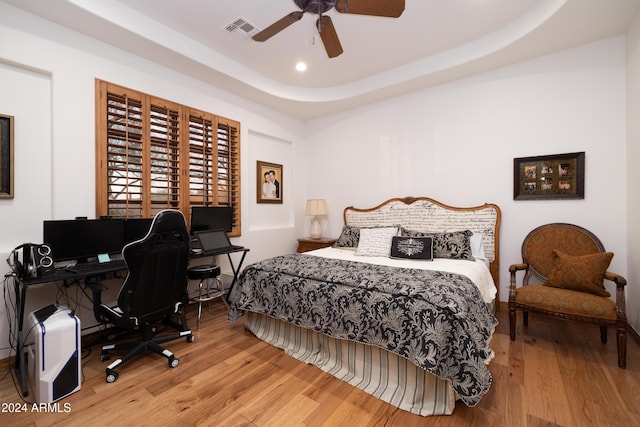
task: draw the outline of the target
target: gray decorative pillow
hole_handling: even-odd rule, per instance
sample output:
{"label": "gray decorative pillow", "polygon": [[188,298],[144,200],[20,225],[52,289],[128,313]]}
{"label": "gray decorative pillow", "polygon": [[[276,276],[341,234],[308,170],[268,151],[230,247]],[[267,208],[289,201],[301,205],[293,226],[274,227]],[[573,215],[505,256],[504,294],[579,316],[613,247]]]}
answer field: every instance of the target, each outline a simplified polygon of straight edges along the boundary
{"label": "gray decorative pillow", "polygon": [[352,226],[344,225],[340,235],[336,242],[334,243],[333,247],[340,248],[354,248],[354,249],[358,246],[360,235],[360,228]]}
{"label": "gray decorative pillow", "polygon": [[382,227],[378,228],[360,228],[360,240],[355,255],[358,256],[381,256],[388,257],[390,253],[392,242],[392,237],[397,235],[398,231],[398,227]]}
{"label": "gray decorative pillow", "polygon": [[431,237],[433,240],[433,254],[434,258],[443,258],[469,260],[474,261],[475,259],[472,254],[470,239],[474,232],[467,230],[454,232],[436,233],[431,233],[408,230],[403,228],[401,232],[403,236],[414,237]]}

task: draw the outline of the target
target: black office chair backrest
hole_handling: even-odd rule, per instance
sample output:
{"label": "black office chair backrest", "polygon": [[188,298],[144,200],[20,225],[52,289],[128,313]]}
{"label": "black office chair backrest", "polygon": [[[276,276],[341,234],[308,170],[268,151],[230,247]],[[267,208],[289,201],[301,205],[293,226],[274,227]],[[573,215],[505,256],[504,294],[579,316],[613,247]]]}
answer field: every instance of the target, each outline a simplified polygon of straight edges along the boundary
{"label": "black office chair backrest", "polygon": [[138,319],[138,324],[157,321],[176,311],[177,304],[184,302],[187,288],[187,271],[190,247],[189,237],[184,217],[179,210],[165,210],[156,214],[147,235],[141,239],[130,243],[123,248],[123,257],[127,263],[128,273],[119,294],[118,305],[123,311],[125,317]]}

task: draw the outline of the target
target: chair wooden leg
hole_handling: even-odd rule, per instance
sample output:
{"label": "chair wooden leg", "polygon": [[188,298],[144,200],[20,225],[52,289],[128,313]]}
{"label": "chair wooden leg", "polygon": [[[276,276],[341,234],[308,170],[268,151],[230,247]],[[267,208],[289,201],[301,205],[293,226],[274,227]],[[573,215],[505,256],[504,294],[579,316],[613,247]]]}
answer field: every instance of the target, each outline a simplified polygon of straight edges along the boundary
{"label": "chair wooden leg", "polygon": [[523,311],[523,324],[526,328],[528,325],[528,311]]}
{"label": "chair wooden leg", "polygon": [[618,360],[618,364],[620,368],[625,369],[626,367],[626,360],[627,338],[627,333],[626,328],[617,328],[617,342]]}
{"label": "chair wooden leg", "polygon": [[515,307],[513,307],[509,306],[509,323],[510,337],[511,341],[515,341],[516,318],[516,311]]}
{"label": "chair wooden leg", "polygon": [[607,332],[608,328],[605,326],[600,326],[600,332],[601,342],[603,343],[607,343]]}

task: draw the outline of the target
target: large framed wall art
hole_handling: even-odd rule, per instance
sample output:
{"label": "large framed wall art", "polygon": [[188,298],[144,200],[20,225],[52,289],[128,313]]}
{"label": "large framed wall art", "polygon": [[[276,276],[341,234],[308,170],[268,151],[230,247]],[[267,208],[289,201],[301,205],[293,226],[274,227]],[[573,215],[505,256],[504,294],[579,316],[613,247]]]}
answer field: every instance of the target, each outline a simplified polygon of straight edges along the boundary
{"label": "large framed wall art", "polygon": [[14,198],[14,117],[0,114],[0,198]]}
{"label": "large framed wall art", "polygon": [[516,158],[514,160],[514,200],[557,199],[584,199],[585,152],[572,153]]}

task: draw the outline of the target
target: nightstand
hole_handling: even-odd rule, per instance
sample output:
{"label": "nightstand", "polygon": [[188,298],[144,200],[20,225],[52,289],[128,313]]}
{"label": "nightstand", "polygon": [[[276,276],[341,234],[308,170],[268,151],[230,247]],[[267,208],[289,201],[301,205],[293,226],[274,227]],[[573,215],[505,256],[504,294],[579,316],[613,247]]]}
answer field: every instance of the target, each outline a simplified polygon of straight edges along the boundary
{"label": "nightstand", "polygon": [[297,252],[300,253],[323,248],[331,246],[335,243],[337,239],[333,238],[323,238],[315,239],[308,237],[303,238],[299,238]]}

